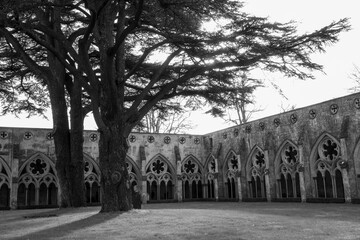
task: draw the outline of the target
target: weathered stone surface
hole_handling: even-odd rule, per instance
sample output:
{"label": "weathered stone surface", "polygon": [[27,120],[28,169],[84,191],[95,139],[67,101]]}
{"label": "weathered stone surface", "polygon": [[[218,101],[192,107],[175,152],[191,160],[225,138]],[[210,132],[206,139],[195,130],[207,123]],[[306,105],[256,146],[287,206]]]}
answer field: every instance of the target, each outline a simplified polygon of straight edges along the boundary
{"label": "weathered stone surface", "polygon": [[[327,202],[334,198],[349,201],[360,201],[360,110],[358,106],[360,94],[354,94],[340,98],[279,114],[204,135],[131,133],[128,140],[130,146],[127,158],[132,184],[138,186],[143,199],[152,201],[167,200],[182,200],[198,198],[209,198],[211,191],[217,200],[229,198],[232,185],[232,174],[228,175],[230,156],[236,155],[240,160],[240,172],[233,175],[236,186],[236,198],[246,201],[256,198],[261,199],[297,198],[301,201],[316,199],[322,199],[321,182],[318,174],[322,175]],[[29,175],[33,182],[45,182],[31,173],[32,167],[27,167],[36,156],[51,168],[56,160],[54,156],[54,145],[50,129],[10,128],[0,127],[0,155],[1,173],[5,180],[1,183],[11,188],[11,206],[16,206],[17,191],[13,191],[19,187],[19,192],[24,190],[20,185],[26,184],[25,174]],[[84,149],[86,165],[86,181],[94,196],[88,198],[100,199],[98,188],[100,179],[98,161],[99,152],[98,143],[100,134],[95,131],[84,131]],[[266,153],[266,175],[257,165],[257,152]],[[210,170],[210,159],[215,159],[215,171]],[[56,172],[52,168],[53,183],[57,186]],[[18,171],[13,171],[14,160],[18,161]],[[41,196],[36,196],[36,203],[41,202]],[[340,159],[346,161],[346,168],[344,168]],[[320,162],[324,162],[325,169],[320,168]],[[296,167],[301,161],[301,168]]]}

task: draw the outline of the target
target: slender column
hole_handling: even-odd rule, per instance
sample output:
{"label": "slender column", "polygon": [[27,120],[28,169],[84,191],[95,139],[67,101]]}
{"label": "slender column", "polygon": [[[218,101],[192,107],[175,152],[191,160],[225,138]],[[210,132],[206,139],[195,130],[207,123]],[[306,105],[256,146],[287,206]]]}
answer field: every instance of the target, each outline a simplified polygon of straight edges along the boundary
{"label": "slender column", "polygon": [[217,201],[219,200],[218,189],[218,173],[215,173],[214,176],[214,192],[215,200]]}
{"label": "slender column", "polygon": [[215,159],[215,167],[214,182],[214,195],[217,202],[219,199],[218,178],[219,173],[218,172],[218,162],[217,158],[213,158]]}
{"label": "slender column", "polygon": [[142,204],[146,204],[149,199],[149,196],[147,192],[147,184],[146,167],[146,159],[145,150],[144,146],[140,146],[139,150],[140,152],[141,168],[142,182],[141,186],[142,186],[141,190]]}
{"label": "slender column", "polygon": [[183,185],[181,177],[181,162],[179,159],[177,162],[177,196],[178,202],[182,202],[183,200]]}
{"label": "slender column", "polygon": [[306,201],[306,190],[304,176],[304,167],[303,150],[303,146],[301,145],[298,146],[299,152],[299,162],[301,166],[300,169],[299,174],[300,188],[301,202],[305,203]]}
{"label": "slender column", "polygon": [[269,169],[269,162],[268,151],[267,149],[264,153],[265,161],[265,165],[268,172],[265,175],[265,179],[266,195],[267,201],[270,202],[271,200],[270,186]]}
{"label": "slender column", "polygon": [[237,155],[238,166],[238,170],[236,174],[237,178],[237,186],[238,196],[239,202],[241,202],[243,197],[242,196],[241,180],[240,176],[241,170],[241,166],[240,155]]}
{"label": "slender column", "polygon": [[[344,190],[345,202],[350,203],[351,203],[351,198],[350,185],[348,175],[347,168],[343,168],[341,169],[343,182]],[[347,164],[348,160],[346,143],[344,138],[340,139],[341,148],[341,152],[342,158]]]}
{"label": "slender column", "polygon": [[17,158],[13,158],[12,161],[11,169],[10,184],[10,208],[13,209],[17,209],[18,205],[18,180],[19,176],[18,169],[19,161]]}

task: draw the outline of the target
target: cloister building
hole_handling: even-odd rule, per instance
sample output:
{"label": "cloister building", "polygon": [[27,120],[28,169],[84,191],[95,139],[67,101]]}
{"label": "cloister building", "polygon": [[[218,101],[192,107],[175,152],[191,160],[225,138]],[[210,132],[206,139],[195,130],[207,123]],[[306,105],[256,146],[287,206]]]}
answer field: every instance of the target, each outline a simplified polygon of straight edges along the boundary
{"label": "cloister building", "polygon": [[[137,185],[142,194],[143,202],[190,201],[200,200],[209,201],[283,201],[360,203],[360,94],[355,94],[305,107],[203,135],[131,133],[128,140],[130,147],[126,159],[132,187]],[[59,197],[58,180],[55,168],[55,156],[52,129],[16,128],[0,127],[0,209],[13,208],[46,207],[57,206]],[[84,131],[84,149],[86,196],[88,204],[99,204],[101,200],[100,182],[100,173],[98,163],[98,146],[99,134],[95,131]]]}

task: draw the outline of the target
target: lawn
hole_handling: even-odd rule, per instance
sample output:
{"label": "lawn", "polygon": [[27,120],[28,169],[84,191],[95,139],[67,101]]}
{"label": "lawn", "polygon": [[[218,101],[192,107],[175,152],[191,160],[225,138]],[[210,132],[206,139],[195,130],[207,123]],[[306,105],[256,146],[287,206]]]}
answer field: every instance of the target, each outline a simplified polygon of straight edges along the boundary
{"label": "lawn", "polygon": [[91,207],[76,209],[52,209],[30,210],[0,211],[0,239],[133,239],[192,239],[201,240],[210,239],[214,240],[221,239],[314,239],[360,239],[360,205],[344,204],[272,203],[197,202],[183,203],[151,204],[143,205],[143,209],[122,213],[107,213],[99,214],[99,207]]}

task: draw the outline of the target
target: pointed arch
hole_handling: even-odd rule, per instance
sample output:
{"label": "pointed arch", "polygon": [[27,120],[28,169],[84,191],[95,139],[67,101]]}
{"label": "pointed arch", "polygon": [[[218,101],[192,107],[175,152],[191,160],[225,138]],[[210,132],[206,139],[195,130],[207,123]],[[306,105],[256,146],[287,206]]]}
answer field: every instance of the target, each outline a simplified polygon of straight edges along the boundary
{"label": "pointed arch", "polygon": [[146,171],[147,191],[150,201],[157,201],[173,199],[174,197],[174,192],[176,177],[176,171],[170,161],[165,157],[161,154],[157,154],[150,160],[146,166]]}
{"label": "pointed arch", "polygon": [[233,165],[229,166],[229,161],[230,163],[231,159],[235,157],[237,160],[237,155],[235,151],[232,149],[230,149],[226,155],[224,159],[223,170],[224,176],[226,172],[230,169],[234,170],[238,170],[239,168],[239,166],[235,165],[236,167],[236,169],[233,169]]}
{"label": "pointed arch", "polygon": [[167,163],[170,171],[172,175],[173,174],[176,174],[176,170],[169,160],[163,155],[160,153],[157,154],[150,159],[148,163],[147,163],[145,168],[146,170],[147,171],[149,167],[153,162],[157,160],[161,160]]}
{"label": "pointed arch", "polygon": [[342,158],[341,154],[342,152],[340,141],[339,141],[329,133],[325,132],[319,136],[312,149],[310,156],[310,160],[311,176],[313,179],[312,185],[313,183],[314,194],[316,198],[344,198],[344,191],[343,193],[344,186],[341,166],[339,164]]}
{"label": "pointed arch", "polygon": [[237,198],[239,193],[237,191],[239,182],[237,177],[239,172],[240,167],[239,165],[238,156],[234,150],[230,149],[226,155],[223,166],[223,172],[224,186],[226,195],[229,199],[233,199]]}
{"label": "pointed arch", "polygon": [[10,180],[11,172],[9,167],[4,159],[0,157],[0,209],[3,208],[8,208],[10,204],[10,188],[11,188],[10,184]]}
{"label": "pointed arch", "polygon": [[212,153],[210,153],[207,158],[205,162],[204,169],[204,175],[205,179],[204,181],[207,185],[207,198],[214,199],[217,194],[215,194],[215,174],[216,174],[218,170],[218,164],[217,160]]}
{"label": "pointed arch", "polygon": [[251,173],[250,169],[251,169],[252,162],[254,155],[256,155],[259,151],[262,154],[264,154],[264,150],[259,146],[256,144],[252,149],[249,154],[247,159],[246,166],[246,173],[247,181],[250,181],[251,179]]}
{"label": "pointed arch", "polygon": [[[319,150],[318,148],[321,143],[328,139],[329,140],[334,142],[340,149],[340,141],[334,137],[334,136],[327,132],[323,132],[317,139],[315,143],[312,148],[310,155],[310,165],[311,177],[316,177],[317,174],[316,171],[317,157]],[[340,153],[339,151],[339,155],[340,157]]]}
{"label": "pointed arch", "polygon": [[299,169],[300,165],[300,159],[299,148],[295,143],[290,140],[285,140],[280,146],[277,152],[275,159],[275,167],[276,189],[276,193],[278,198],[291,198],[295,197],[299,198],[301,197],[300,188]]}
{"label": "pointed arch", "polygon": [[203,197],[203,185],[204,179],[203,181],[204,176],[203,167],[199,160],[194,156],[190,154],[186,157],[185,157],[181,163],[181,171],[182,187],[183,199],[198,199]]}
{"label": "pointed arch", "polygon": [[141,185],[139,182],[140,179],[141,181],[141,172],[135,161],[129,156],[127,154],[126,158],[126,162],[129,175],[130,181],[130,183],[132,187]]}
{"label": "pointed arch", "polygon": [[20,166],[19,175],[18,202],[19,207],[24,206],[49,205],[56,206],[58,201],[58,180],[54,162],[46,155],[40,152],[37,152],[31,156]]}
{"label": "pointed arch", "polygon": [[265,169],[266,168],[265,161],[265,153],[263,149],[257,145],[255,145],[250,152],[250,153],[247,160],[246,167],[246,177],[248,184],[248,197],[251,198],[265,198],[266,196]]}
{"label": "pointed arch", "polygon": [[354,151],[353,157],[354,161],[355,174],[356,176],[360,176],[360,136],[355,146]]}
{"label": "pointed arch", "polygon": [[[278,167],[280,164],[282,160],[282,156],[283,152],[286,148],[290,146],[294,148],[297,152],[297,156],[299,156],[298,148],[297,144],[296,144],[291,140],[288,139],[284,141],[283,142],[279,147],[276,154],[275,159],[274,166],[275,164],[275,176],[278,180],[280,172],[280,169],[278,169]],[[297,161],[297,165],[299,161],[299,159],[298,158]]]}
{"label": "pointed arch", "polygon": [[54,172],[54,173],[57,178],[56,168],[55,170],[55,164],[53,160],[54,159],[52,159],[43,153],[41,152],[37,152],[32,155],[26,160],[23,162],[19,169],[19,174],[21,174],[24,169],[29,163],[30,162],[34,161],[35,159],[39,158],[45,161],[49,164],[51,168]]}
{"label": "pointed arch", "polygon": [[84,179],[86,194],[85,192],[86,201],[88,205],[97,205],[100,203],[101,197],[100,185],[101,177],[101,172],[98,164],[91,156],[86,153],[83,153],[84,159]]}

